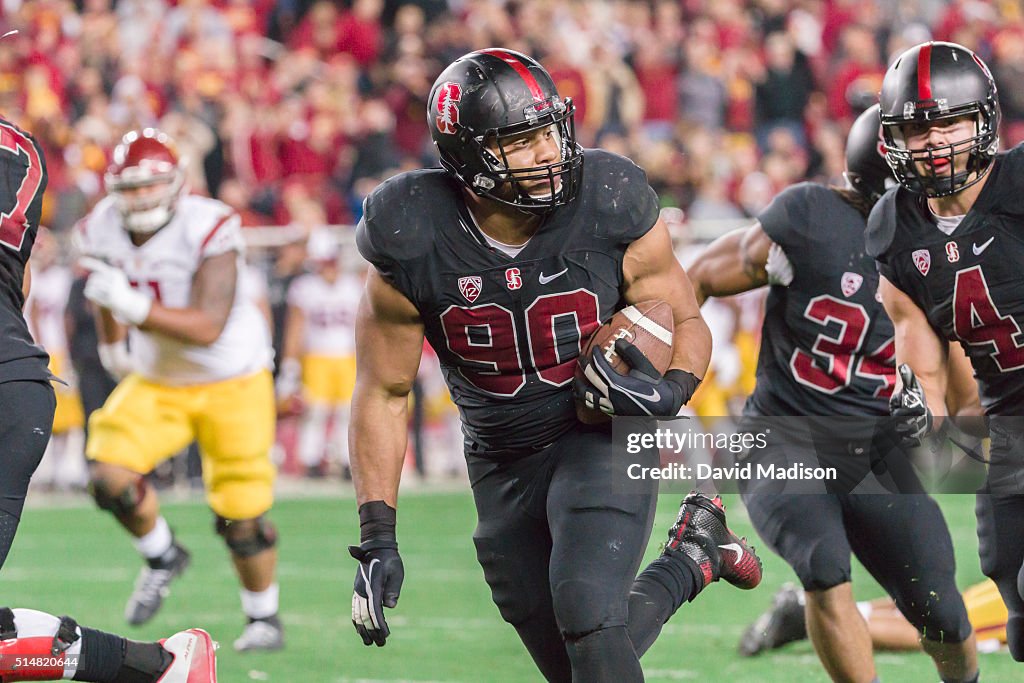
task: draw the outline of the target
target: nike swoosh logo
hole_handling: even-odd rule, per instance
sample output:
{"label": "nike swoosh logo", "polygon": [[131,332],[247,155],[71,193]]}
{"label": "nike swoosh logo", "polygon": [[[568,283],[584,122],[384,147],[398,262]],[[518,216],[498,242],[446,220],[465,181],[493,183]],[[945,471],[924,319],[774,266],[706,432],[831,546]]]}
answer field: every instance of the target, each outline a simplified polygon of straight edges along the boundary
{"label": "nike swoosh logo", "polygon": [[565,269],[549,276],[545,276],[542,271],[539,275],[539,280],[540,284],[545,285],[551,282],[567,272],[568,268]]}
{"label": "nike swoosh logo", "polygon": [[617,387],[622,391],[630,395],[646,400],[657,402],[661,400],[660,393],[654,388],[652,388],[650,394],[645,394],[631,390],[625,387]]}
{"label": "nike swoosh logo", "polygon": [[731,550],[736,553],[737,557],[734,563],[734,566],[739,564],[742,559],[743,555],[743,549],[739,544],[735,543],[731,543],[729,544],[721,545],[717,546],[722,549]]}
{"label": "nike swoosh logo", "polygon": [[972,250],[975,255],[979,255],[983,253],[987,248],[994,240],[994,236],[989,238],[986,242],[979,246],[976,244],[972,243]]}

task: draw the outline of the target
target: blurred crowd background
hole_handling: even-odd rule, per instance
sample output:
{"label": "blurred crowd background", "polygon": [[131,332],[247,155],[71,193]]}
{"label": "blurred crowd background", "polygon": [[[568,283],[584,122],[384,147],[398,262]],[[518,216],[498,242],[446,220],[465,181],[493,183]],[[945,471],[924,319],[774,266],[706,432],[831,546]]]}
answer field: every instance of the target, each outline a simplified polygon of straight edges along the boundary
{"label": "blurred crowd background", "polygon": [[433,79],[448,62],[472,49],[499,44],[538,57],[552,73],[561,93],[577,101],[579,135],[585,146],[600,145],[629,156],[646,169],[665,206],[681,207],[690,220],[754,216],[778,190],[801,178],[840,179],[844,133],[855,114],[874,98],[889,59],[908,46],[930,38],[956,41],[978,52],[992,68],[1001,93],[1007,146],[1024,139],[1024,20],[1016,0],[502,0],[3,0],[0,28],[20,30],[0,46],[0,112],[37,134],[48,153],[52,187],[45,222],[59,232],[69,227],[99,198],[110,149],[126,130],[156,124],[175,136],[190,159],[191,189],[223,199],[241,211],[248,225],[283,225],[294,221],[352,225],[358,218],[362,199],[379,180],[403,169],[435,164],[425,122],[424,101]]}
{"label": "blurred crowd background", "polygon": [[[841,183],[845,134],[856,114],[873,102],[890,59],[911,45],[930,39],[957,41],[978,52],[991,66],[1000,91],[1005,148],[1024,140],[1024,14],[1015,0],[193,0],[0,0],[0,31],[18,30],[0,42],[0,113],[40,138],[51,173],[43,220],[61,246],[68,231],[103,195],[103,177],[113,146],[127,130],[154,125],[173,135],[187,160],[190,190],[219,198],[239,211],[257,246],[258,261],[279,336],[290,282],[306,268],[305,237],[317,226],[330,225],[345,245],[364,198],[381,180],[403,170],[437,164],[425,122],[425,100],[434,78],[448,62],[471,50],[497,45],[537,56],[552,74],[561,94],[575,99],[579,141],[626,155],[645,168],[660,197],[684,264],[698,241],[758,214],[779,190],[802,179]],[[716,331],[716,381],[706,382],[704,414],[724,416],[751,386],[758,320],[756,297],[706,309]]]}

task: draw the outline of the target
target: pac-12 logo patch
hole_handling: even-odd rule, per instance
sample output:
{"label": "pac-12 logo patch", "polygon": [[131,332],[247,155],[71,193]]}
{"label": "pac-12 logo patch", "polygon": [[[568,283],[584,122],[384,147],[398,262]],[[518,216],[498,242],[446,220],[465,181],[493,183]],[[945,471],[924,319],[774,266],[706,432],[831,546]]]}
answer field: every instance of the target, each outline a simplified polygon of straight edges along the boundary
{"label": "pac-12 logo patch", "polygon": [[849,297],[856,293],[860,288],[863,282],[863,277],[859,274],[851,272],[844,272],[841,279],[841,290],[845,297]]}
{"label": "pac-12 logo patch", "polygon": [[521,273],[520,269],[516,267],[506,269],[505,276],[507,284],[509,290],[518,290],[522,285]]}
{"label": "pac-12 logo patch", "polygon": [[922,249],[912,252],[912,260],[922,276],[927,276],[930,269],[931,260],[929,250],[925,249]]}
{"label": "pac-12 logo patch", "polygon": [[436,107],[437,111],[436,124],[440,133],[452,135],[456,133],[456,127],[460,121],[460,114],[458,106],[462,93],[461,85],[455,82],[446,82],[439,87]]}
{"label": "pac-12 logo patch", "polygon": [[471,303],[475,302],[481,293],[482,287],[482,278],[478,276],[459,277],[458,283],[459,289],[463,296]]}

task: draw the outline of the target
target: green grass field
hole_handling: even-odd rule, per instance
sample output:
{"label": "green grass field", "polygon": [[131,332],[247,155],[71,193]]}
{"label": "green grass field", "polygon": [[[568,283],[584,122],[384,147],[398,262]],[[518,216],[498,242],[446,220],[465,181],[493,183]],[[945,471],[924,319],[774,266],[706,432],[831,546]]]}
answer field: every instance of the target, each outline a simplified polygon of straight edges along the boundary
{"label": "green grass field", "polygon": [[[165,505],[166,517],[193,554],[193,567],[175,586],[162,612],[147,626],[132,630],[124,625],[121,612],[140,563],[128,541],[110,518],[87,505],[28,509],[9,561],[0,577],[0,603],[74,615],[82,623],[142,639],[159,638],[195,624],[206,628],[220,641],[219,680],[225,682],[330,683],[388,681],[535,681],[540,678],[512,629],[500,620],[475,559],[471,538],[475,515],[469,492],[404,494],[400,505],[399,532],[407,578],[398,609],[389,612],[393,635],[385,649],[363,647],[348,618],[354,565],[345,548],[358,534],[352,498],[310,498],[279,501],[273,514],[281,532],[280,573],[283,619],[287,628],[288,647],[281,653],[240,656],[230,648],[242,625],[237,588],[224,548],[213,533],[210,513],[200,502]],[[826,681],[809,643],[798,643],[770,656],[743,660],[733,653],[742,628],[768,605],[776,587],[793,576],[779,558],[765,553],[765,581],[760,589],[746,593],[718,583],[677,613],[643,661],[648,681]],[[972,496],[946,496],[942,500],[958,551],[958,582],[962,587],[979,580]],[[937,681],[934,669],[924,654],[878,654],[878,670],[883,681]],[[1005,652],[981,656],[983,679],[987,682],[1020,681],[1024,672]],[[653,556],[676,511],[679,498],[663,494],[649,554]],[[859,567],[853,583],[859,600],[880,596],[881,589]],[[737,532],[753,535],[740,502],[730,496],[730,523]]]}

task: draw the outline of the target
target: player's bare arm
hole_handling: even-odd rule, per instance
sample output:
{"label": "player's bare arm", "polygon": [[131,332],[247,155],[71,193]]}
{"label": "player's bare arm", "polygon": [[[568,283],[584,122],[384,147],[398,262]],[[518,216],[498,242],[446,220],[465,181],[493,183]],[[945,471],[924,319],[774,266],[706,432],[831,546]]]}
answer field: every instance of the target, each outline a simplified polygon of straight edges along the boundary
{"label": "player's bare arm", "polygon": [[195,273],[190,296],[190,305],[186,308],[169,308],[154,300],[148,316],[140,328],[149,331],[157,332],[193,344],[210,345],[219,338],[225,326],[233,304],[236,293],[238,255],[234,250],[204,259]]}
{"label": "player's bare arm", "polygon": [[948,354],[948,366],[946,400],[949,415],[960,417],[979,417],[984,415],[984,410],[981,405],[977,383],[973,375],[973,370],[969,359],[960,344],[952,341],[949,345]]}
{"label": "player's bare arm", "polygon": [[989,436],[985,412],[981,404],[978,388],[970,361],[961,345],[957,341],[949,344],[946,402],[948,414],[955,417],[956,426],[962,431],[979,438],[985,438]]}
{"label": "player's bare arm", "polygon": [[698,303],[702,305],[708,297],[730,296],[763,286],[769,283],[766,267],[773,242],[764,231],[758,221],[750,226],[734,230],[716,239],[703,251],[688,271]]}
{"label": "player's bare arm", "polygon": [[938,337],[928,322],[923,311],[902,291],[882,275],[880,279],[879,290],[883,304],[894,325],[897,367],[905,363],[909,365],[924,391],[926,402],[933,415],[946,415],[945,399],[947,390],[949,344]]}
{"label": "player's bare arm", "polygon": [[709,365],[711,350],[711,333],[701,315],[693,287],[686,273],[675,257],[667,226],[660,218],[652,229],[628,247],[623,262],[623,298],[628,303],[636,303],[647,300],[662,299],[671,305],[674,318],[673,356],[670,368],[683,370],[703,379]]}
{"label": "player's bare arm", "polygon": [[303,346],[306,317],[301,307],[290,304],[287,308],[282,346],[282,359],[298,361],[303,354]]}
{"label": "player's bare arm", "polygon": [[407,444],[408,397],[418,370],[424,337],[424,329],[417,310],[409,300],[383,279],[376,269],[371,267],[357,314],[356,333],[357,378],[352,403],[352,415],[349,435],[353,477],[359,504],[382,500],[392,507],[396,506],[398,487]]}

